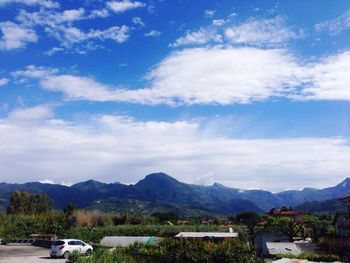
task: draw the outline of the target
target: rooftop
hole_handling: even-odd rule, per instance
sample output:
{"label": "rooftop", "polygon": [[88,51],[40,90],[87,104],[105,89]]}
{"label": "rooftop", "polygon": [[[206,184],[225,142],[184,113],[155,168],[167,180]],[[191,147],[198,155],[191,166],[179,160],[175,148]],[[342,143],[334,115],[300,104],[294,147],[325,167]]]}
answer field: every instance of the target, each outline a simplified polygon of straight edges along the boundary
{"label": "rooftop", "polygon": [[239,234],[235,232],[232,233],[228,232],[180,232],[180,233],[175,236],[175,237],[194,238],[203,238],[207,237],[214,238],[234,238],[238,237]]}

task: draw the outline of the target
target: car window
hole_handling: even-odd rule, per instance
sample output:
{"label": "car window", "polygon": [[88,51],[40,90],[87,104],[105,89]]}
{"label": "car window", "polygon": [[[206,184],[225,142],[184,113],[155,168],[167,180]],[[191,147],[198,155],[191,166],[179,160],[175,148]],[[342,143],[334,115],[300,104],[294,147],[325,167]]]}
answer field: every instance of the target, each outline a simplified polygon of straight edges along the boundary
{"label": "car window", "polygon": [[64,243],[66,242],[62,241],[58,240],[60,241],[56,241],[51,245],[58,246],[66,244]]}
{"label": "car window", "polygon": [[68,245],[76,245],[76,242],[74,241],[70,241],[69,240]]}
{"label": "car window", "polygon": [[76,241],[77,245],[79,245],[84,246],[85,244],[84,243],[80,241]]}

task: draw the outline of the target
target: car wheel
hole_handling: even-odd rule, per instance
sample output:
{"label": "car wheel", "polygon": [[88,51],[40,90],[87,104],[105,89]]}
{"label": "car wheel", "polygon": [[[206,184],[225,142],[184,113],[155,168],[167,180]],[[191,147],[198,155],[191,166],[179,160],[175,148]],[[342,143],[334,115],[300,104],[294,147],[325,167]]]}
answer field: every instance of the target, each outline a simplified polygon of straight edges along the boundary
{"label": "car wheel", "polygon": [[63,257],[66,259],[68,259],[69,255],[69,253],[67,250],[65,253],[64,251]]}
{"label": "car wheel", "polygon": [[86,251],[86,255],[91,255],[92,253],[91,249],[89,249]]}

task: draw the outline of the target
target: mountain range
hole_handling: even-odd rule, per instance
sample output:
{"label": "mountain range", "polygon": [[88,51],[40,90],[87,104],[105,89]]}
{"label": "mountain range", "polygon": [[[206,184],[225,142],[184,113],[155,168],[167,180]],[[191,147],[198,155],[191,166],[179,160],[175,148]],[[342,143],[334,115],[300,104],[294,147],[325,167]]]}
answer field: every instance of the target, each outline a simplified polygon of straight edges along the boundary
{"label": "mountain range", "polygon": [[344,210],[346,205],[337,199],[350,194],[350,178],[346,179],[338,185],[322,189],[308,188],[301,190],[284,191],[279,193],[273,193],[262,190],[245,190],[227,187],[217,183],[210,186],[206,186],[183,183],[164,173],[154,173],[147,176],[135,184],[127,185],[119,183],[104,183],[93,180],[78,183],[71,186],[66,186],[55,184],[47,184],[36,182],[17,184],[0,183],[0,206],[6,207],[12,192],[18,190],[26,191],[32,193],[46,193],[54,202],[56,209],[61,209],[71,202],[80,208],[93,209],[100,209],[105,211],[147,213],[168,210],[175,210],[182,214],[194,214],[199,215],[214,214],[234,214],[244,211],[264,212],[274,207],[279,207],[283,206],[294,207],[307,212],[315,212]]}

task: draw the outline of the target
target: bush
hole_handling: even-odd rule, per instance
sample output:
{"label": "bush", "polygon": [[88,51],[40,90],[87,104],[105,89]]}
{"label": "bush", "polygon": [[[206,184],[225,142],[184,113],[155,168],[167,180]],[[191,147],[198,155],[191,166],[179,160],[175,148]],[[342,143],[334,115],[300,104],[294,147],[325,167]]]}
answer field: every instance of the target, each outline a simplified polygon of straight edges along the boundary
{"label": "bush", "polygon": [[177,263],[184,262],[192,263],[201,262],[205,263],[214,262],[219,263],[234,262],[239,263],[260,262],[254,250],[251,250],[246,243],[235,239],[228,239],[216,242],[208,240],[193,240],[173,238],[174,239],[165,239],[160,243],[159,247],[139,244],[135,244],[125,249],[125,253],[138,256],[143,256],[149,260],[145,261]]}
{"label": "bush", "polygon": [[92,256],[86,257],[80,257],[77,262],[78,263],[128,263],[128,262],[125,255],[124,255],[120,252],[116,250],[115,251],[111,251],[104,249],[98,249]]}
{"label": "bush", "polygon": [[316,254],[302,253],[298,255],[291,254],[287,253],[288,254],[278,254],[277,253],[276,258],[280,259],[283,258],[290,258],[303,259],[311,261],[320,262],[328,262],[341,261],[341,258],[338,256],[331,254]]}
{"label": "bush", "polygon": [[79,252],[77,251],[72,251],[74,252],[70,253],[68,258],[69,262],[77,263],[79,260],[81,256]]}

